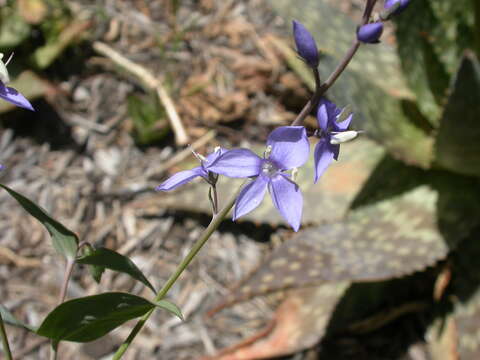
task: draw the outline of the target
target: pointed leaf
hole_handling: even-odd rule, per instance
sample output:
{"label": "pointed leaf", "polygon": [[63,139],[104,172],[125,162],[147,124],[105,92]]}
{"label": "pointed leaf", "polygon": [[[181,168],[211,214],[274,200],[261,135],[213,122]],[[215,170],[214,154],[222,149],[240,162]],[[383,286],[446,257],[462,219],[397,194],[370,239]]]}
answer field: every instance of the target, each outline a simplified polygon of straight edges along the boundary
{"label": "pointed leaf", "polygon": [[4,322],[13,326],[21,327],[25,329],[30,331],[35,332],[35,328],[23,322],[15,317],[7,308],[0,304],[0,314]]}
{"label": "pointed leaf", "polygon": [[97,248],[90,254],[81,258],[77,259],[77,263],[100,266],[106,268],[116,271],[128,274],[133,278],[141,282],[151,289],[155,294],[156,291],[152,284],[148,280],[137,266],[127,257],[107,248]]}
{"label": "pointed leaf", "polygon": [[166,300],[161,300],[157,302],[156,301],[155,305],[167,311],[176,316],[183,321],[184,321],[184,318],[179,307],[175,304]]}
{"label": "pointed leaf", "polygon": [[37,334],[59,341],[63,340],[77,342],[87,342],[95,340],[121,325],[127,321],[142,316],[156,306],[144,298],[125,293],[113,292],[70,300],[56,307],[53,311],[49,313],[37,331]]}
{"label": "pointed leaf", "polygon": [[463,174],[480,176],[480,163],[479,159],[480,149],[480,128],[478,125],[480,110],[480,63],[473,53],[467,53],[464,58],[455,79],[452,91],[445,109],[438,132],[436,147],[436,159],[440,165],[450,170]]}
{"label": "pointed leaf", "polygon": [[[88,269],[94,280],[98,283],[100,283],[101,279],[102,276],[105,270],[105,266],[92,265],[88,265]],[[89,256],[93,254],[95,250],[90,244],[86,244],[83,248],[83,255],[85,256]],[[80,259],[77,259],[77,263],[78,261]]]}
{"label": "pointed leaf", "polygon": [[24,196],[16,192],[3,184],[0,184],[0,187],[4,188],[26,211],[44,225],[48,232],[50,233],[54,247],[58,253],[70,259],[74,259],[76,255],[78,247],[78,239],[75,233],[72,232],[63,225],[51,217],[45,210]]}

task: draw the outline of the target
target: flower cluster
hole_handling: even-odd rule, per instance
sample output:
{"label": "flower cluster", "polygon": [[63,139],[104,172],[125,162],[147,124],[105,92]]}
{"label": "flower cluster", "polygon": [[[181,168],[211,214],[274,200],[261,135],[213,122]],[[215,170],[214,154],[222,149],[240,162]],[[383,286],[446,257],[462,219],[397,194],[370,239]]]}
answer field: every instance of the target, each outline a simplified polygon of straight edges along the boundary
{"label": "flower cluster", "polygon": [[[251,178],[250,182],[243,187],[236,200],[233,217],[233,221],[252,211],[260,205],[268,189],[274,205],[279,212],[287,222],[296,232],[300,228],[303,204],[303,197],[298,185],[294,181],[292,173],[307,162],[310,150],[310,146],[305,127],[301,126],[282,126],[272,131],[268,137],[265,151],[262,157],[245,148],[226,150],[220,148],[205,158],[200,157],[201,165],[190,170],[178,172],[158,186],[155,190],[164,191],[170,191],[198,177],[202,178],[211,184],[211,179],[219,175],[235,178]],[[314,154],[315,168],[315,183],[334,159],[338,159],[340,144],[355,137],[358,132],[348,129],[353,115],[349,113],[344,120],[337,122],[346,113],[324,98],[318,107],[317,118],[319,129],[315,133],[315,137],[319,138]]]}

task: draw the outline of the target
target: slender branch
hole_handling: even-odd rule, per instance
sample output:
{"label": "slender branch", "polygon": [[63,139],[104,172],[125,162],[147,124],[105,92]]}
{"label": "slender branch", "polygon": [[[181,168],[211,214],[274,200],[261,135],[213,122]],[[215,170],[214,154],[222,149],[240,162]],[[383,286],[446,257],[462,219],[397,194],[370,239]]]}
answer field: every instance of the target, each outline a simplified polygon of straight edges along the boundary
{"label": "slender branch", "polygon": [[59,304],[63,303],[65,299],[69,281],[71,277],[75,263],[75,259],[70,259],[70,257],[67,261],[66,267],[65,269],[64,278],[62,286],[59,297]]}
{"label": "slender branch", "polygon": [[211,187],[213,195],[213,213],[215,216],[218,212],[219,203],[218,202],[218,194],[216,185],[217,184],[211,186]]}
{"label": "slender branch", "polygon": [[315,80],[315,91],[311,98],[304,107],[294,120],[291,125],[296,126],[301,125],[305,119],[318,104],[320,100],[322,95],[321,90],[321,84],[319,72],[317,68],[313,68],[313,72]]}
{"label": "slender branch", "polygon": [[5,352],[6,360],[13,360],[9,344],[8,339],[4,325],[3,319],[0,313],[0,335],[2,342],[3,350],[4,354]]}
{"label": "slender branch", "polygon": [[[68,258],[67,263],[65,269],[64,277],[59,297],[58,305],[59,303],[59,305],[63,303],[65,299],[67,291],[69,281],[71,277],[75,263],[75,258],[72,259]],[[57,352],[59,343],[55,344],[52,339],[52,344],[50,354],[50,358],[51,360],[55,360],[57,357]],[[83,247],[84,243],[82,243]],[[78,252],[78,247],[77,250]]]}
{"label": "slender branch", "polygon": [[[213,233],[219,226],[222,221],[234,205],[237,196],[240,189],[233,194],[233,195],[228,201],[226,205],[216,214],[212,218],[211,222],[203,232],[200,237],[195,243],[187,255],[177,267],[177,268],[157,294],[154,300],[156,302],[164,298],[170,289],[186,268],[191,262]],[[132,330],[128,337],[122,344],[113,356],[112,360],[119,360],[128,348],[136,336],[140,331],[155,309],[153,309],[148,312],[140,319]]]}
{"label": "slender branch", "polygon": [[323,84],[321,85],[321,89],[320,91],[322,95],[331,87],[347,67],[350,62],[354,56],[360,46],[360,42],[357,40],[355,40],[336,68]]}

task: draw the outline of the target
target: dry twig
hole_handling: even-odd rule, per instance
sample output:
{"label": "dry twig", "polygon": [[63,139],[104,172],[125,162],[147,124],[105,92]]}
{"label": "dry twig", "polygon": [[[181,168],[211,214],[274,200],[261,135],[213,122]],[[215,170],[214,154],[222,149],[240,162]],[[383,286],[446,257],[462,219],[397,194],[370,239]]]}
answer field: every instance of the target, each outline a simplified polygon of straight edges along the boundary
{"label": "dry twig", "polygon": [[175,140],[177,145],[184,145],[189,142],[189,138],[178,114],[176,110],[173,102],[165,89],[159,80],[148,70],[144,67],[131,61],[106,44],[98,41],[93,44],[93,47],[98,53],[107,57],[117,65],[123,68],[139,79],[144,85],[153,90],[156,91],[158,98],[165,108],[171,125],[175,135]]}

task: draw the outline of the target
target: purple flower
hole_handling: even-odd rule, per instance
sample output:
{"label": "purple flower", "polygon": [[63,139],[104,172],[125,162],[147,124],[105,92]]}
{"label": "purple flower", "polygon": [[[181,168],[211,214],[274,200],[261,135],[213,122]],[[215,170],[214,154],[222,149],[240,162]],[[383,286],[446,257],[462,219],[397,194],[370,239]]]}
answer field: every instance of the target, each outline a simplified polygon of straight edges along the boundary
{"label": "purple flower", "polygon": [[310,32],[306,29],[304,25],[297,21],[293,20],[293,32],[298,54],[310,67],[314,68],[318,67],[319,61],[319,56],[317,47],[314,39]]}
{"label": "purple flower", "polygon": [[403,11],[410,4],[410,0],[386,0],[384,4],[384,9],[388,10],[395,6],[396,7],[391,14],[392,15],[397,15]]}
{"label": "purple flower", "polygon": [[30,103],[23,95],[13,88],[9,87],[7,87],[0,79],[0,98],[1,98],[17,106],[33,111],[35,111],[33,107]]}
{"label": "purple flower", "polygon": [[334,159],[337,160],[339,155],[340,143],[350,140],[358,135],[356,131],[347,131],[354,114],[349,114],[346,119],[340,122],[336,122],[342,112],[335,104],[323,98],[319,105],[317,113],[317,120],[320,131],[320,139],[314,150],[315,174],[314,182],[316,183],[321,176]]}
{"label": "purple flower", "polygon": [[222,148],[218,148],[217,150],[210,154],[203,160],[201,160],[201,165],[192,169],[178,172],[169,178],[161,184],[154,189],[160,191],[169,191],[174,189],[191,181],[197,177],[201,177],[210,182],[209,171],[208,167],[211,163],[217,159],[220,155],[224,154],[228,151]]}
{"label": "purple flower", "polygon": [[309,153],[309,144],[305,128],[301,126],[284,126],[276,129],[270,133],[267,142],[267,149],[263,158],[246,149],[233,149],[219,157],[209,165],[208,169],[213,172],[231,177],[241,178],[248,177],[257,177],[243,188],[236,201],[233,218],[235,220],[258,207],[263,199],[268,188],[275,207],[294,230],[298,231],[301,223],[303,200],[301,192],[297,184],[292,181],[286,171],[299,167],[307,161]]}
{"label": "purple flower", "polygon": [[383,23],[381,22],[374,22],[376,23],[372,23],[366,24],[360,27],[357,31],[357,38],[360,42],[367,43],[378,43],[381,36],[383,32]]}

